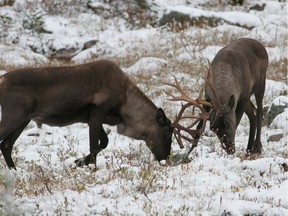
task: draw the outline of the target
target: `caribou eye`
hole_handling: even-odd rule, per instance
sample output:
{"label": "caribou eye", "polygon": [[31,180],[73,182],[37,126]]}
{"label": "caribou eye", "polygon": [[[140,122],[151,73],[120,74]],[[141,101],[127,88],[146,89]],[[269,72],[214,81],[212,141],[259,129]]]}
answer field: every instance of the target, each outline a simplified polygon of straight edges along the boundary
{"label": "caribou eye", "polygon": [[229,121],[226,119],[224,119],[223,122],[224,127],[226,127],[227,128],[229,124]]}
{"label": "caribou eye", "polygon": [[167,127],[166,131],[165,132],[165,137],[166,137],[170,138],[172,135],[173,129],[171,129]]}
{"label": "caribou eye", "polygon": [[165,134],[166,137],[170,138],[172,134],[170,131],[166,131]]}

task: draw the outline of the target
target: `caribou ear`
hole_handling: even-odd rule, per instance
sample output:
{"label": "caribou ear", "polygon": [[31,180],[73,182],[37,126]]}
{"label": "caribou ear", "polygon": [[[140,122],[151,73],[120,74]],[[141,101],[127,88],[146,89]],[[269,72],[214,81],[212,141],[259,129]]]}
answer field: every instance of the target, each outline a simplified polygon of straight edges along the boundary
{"label": "caribou ear", "polygon": [[159,108],[157,112],[156,119],[157,117],[157,121],[160,125],[164,126],[166,123],[166,116],[162,108]]}

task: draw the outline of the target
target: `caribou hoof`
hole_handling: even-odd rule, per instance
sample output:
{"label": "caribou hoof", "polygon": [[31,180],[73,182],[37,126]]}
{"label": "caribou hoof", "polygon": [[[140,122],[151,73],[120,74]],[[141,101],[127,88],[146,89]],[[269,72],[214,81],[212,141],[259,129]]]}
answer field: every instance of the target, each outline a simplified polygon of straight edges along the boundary
{"label": "caribou hoof", "polygon": [[82,158],[78,159],[74,161],[77,167],[81,167],[86,166],[90,164],[92,164],[96,165],[96,159],[95,155],[94,157],[90,154]]}
{"label": "caribou hoof", "polygon": [[235,153],[235,147],[230,147],[232,148],[229,148],[226,150],[228,154],[230,154],[231,155]]}
{"label": "caribou hoof", "polygon": [[73,162],[76,164],[76,167],[82,167],[86,165],[89,165],[85,163],[85,156],[84,158],[78,159]]}
{"label": "caribou hoof", "polygon": [[223,144],[223,148],[226,150],[227,154],[231,154],[230,155],[235,153],[236,152],[235,148],[235,144],[234,143],[227,145],[226,146],[224,142]]}
{"label": "caribou hoof", "polygon": [[261,141],[254,141],[251,151],[252,154],[261,154],[262,150],[262,145]]}

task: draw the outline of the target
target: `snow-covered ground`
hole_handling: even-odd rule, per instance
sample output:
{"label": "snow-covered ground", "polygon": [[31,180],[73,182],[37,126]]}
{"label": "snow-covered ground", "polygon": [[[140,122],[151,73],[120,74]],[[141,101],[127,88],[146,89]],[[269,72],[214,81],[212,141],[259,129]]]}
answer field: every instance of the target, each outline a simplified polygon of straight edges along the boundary
{"label": "snow-covered ground", "polygon": [[[88,129],[83,123],[61,128],[44,126],[39,130],[35,123],[31,122],[14,145],[12,157],[16,163],[17,171],[7,169],[2,155],[0,153],[0,215],[288,215],[288,150],[287,146],[288,130],[288,116],[287,109],[278,115],[269,126],[263,126],[262,132],[263,154],[253,159],[245,159],[245,150],[247,146],[249,130],[249,119],[244,116],[236,132],[236,154],[227,156],[216,136],[207,129],[197,146],[189,156],[191,162],[164,166],[154,161],[152,154],[143,142],[137,141],[118,135],[113,127],[105,127],[109,137],[109,146],[98,155],[96,173],[91,167],[79,168],[72,168],[73,161],[89,152]],[[207,64],[207,57],[211,61],[217,52],[232,39],[243,37],[249,37],[260,40],[266,46],[269,56],[268,77],[264,99],[264,105],[269,106],[273,103],[287,103],[287,30],[287,3],[275,1],[248,1],[244,7],[207,7],[208,3],[221,1],[204,1],[164,0],[148,1],[160,16],[169,11],[174,10],[194,16],[218,16],[230,22],[214,27],[192,27],[179,31],[174,31],[167,27],[151,27],[133,28],[122,18],[117,17],[106,19],[90,11],[84,11],[67,16],[43,14],[41,25],[47,33],[38,33],[31,29],[23,28],[23,20],[44,12],[40,10],[26,11],[27,1],[18,0],[13,6],[0,7],[1,32],[0,37],[0,72],[4,73],[9,69],[29,66],[54,65],[65,64],[48,58],[56,50],[74,48],[76,53],[69,64],[77,64],[101,58],[111,59],[118,63],[156,105],[163,108],[172,120],[180,107],[180,103],[170,102],[164,91],[172,91],[164,82],[172,83],[174,74],[185,90],[193,97],[197,97],[202,84]],[[182,151],[174,139],[172,146],[174,156],[188,152],[189,144]],[[247,10],[253,3],[266,4],[263,11]],[[90,48],[83,50],[84,43],[91,40],[97,40],[96,44]],[[284,136],[277,141],[270,141],[270,135],[279,133]],[[232,24],[233,23],[254,27],[250,30]],[[106,1],[93,1],[102,4],[107,8]]]}

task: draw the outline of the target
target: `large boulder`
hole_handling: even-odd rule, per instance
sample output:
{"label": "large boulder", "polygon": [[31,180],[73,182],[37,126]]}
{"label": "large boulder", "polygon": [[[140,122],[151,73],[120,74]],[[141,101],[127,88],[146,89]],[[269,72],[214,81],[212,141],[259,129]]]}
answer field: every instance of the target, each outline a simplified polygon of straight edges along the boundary
{"label": "large boulder", "polygon": [[286,96],[280,96],[273,100],[273,101],[264,117],[264,120],[266,124],[270,126],[272,122],[275,118],[275,117],[284,112],[284,111],[288,106],[288,97]]}
{"label": "large boulder", "polygon": [[188,6],[178,6],[174,7],[169,7],[165,10],[163,15],[159,22],[160,26],[168,24],[169,25],[175,25],[175,23],[182,26],[184,29],[187,25],[191,26],[202,27],[208,26],[213,27],[226,23],[226,24],[238,26],[249,29],[249,30],[261,24],[261,21],[256,15],[244,12],[234,11],[217,11],[219,12],[212,11],[208,11]]}
{"label": "large boulder", "polygon": [[274,118],[270,125],[270,128],[275,129],[280,129],[287,130],[288,116],[288,109],[285,110],[285,111],[278,115]]}

